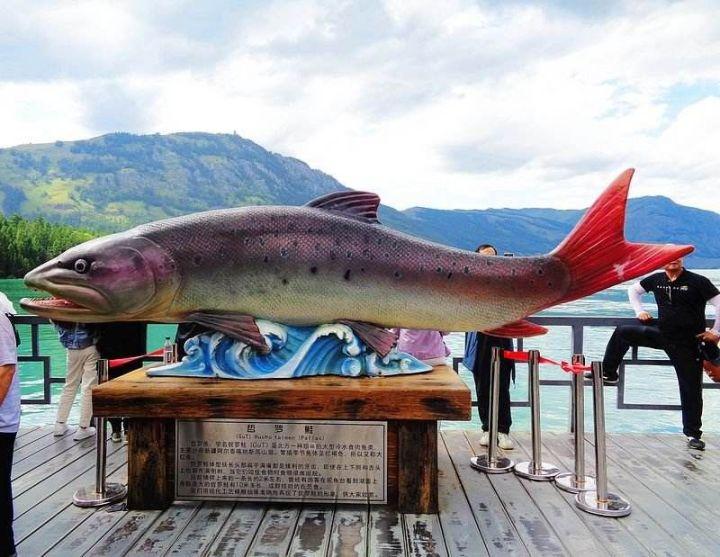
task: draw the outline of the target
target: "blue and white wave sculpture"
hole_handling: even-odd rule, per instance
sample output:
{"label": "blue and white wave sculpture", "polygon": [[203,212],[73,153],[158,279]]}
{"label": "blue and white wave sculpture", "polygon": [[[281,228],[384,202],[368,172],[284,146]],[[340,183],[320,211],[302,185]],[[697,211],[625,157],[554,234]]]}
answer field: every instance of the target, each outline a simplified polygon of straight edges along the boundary
{"label": "blue and white wave sculpture", "polygon": [[348,326],[340,324],[329,324],[306,327],[296,327],[257,319],[257,325],[272,350],[267,354],[262,354],[243,342],[232,339],[221,333],[205,333],[189,339],[185,342],[186,355],[181,362],[155,367],[148,371],[148,376],[213,377],[235,379],[282,379],[322,375],[333,375],[351,377],[374,376],[393,376],[428,372],[433,368],[406,353],[398,352],[394,349],[384,358],[369,349]]}

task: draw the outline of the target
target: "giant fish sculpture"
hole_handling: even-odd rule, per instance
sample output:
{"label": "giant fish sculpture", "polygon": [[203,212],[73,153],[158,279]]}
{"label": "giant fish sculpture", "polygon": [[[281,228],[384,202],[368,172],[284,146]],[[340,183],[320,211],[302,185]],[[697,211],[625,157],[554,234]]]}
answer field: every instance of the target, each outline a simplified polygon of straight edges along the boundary
{"label": "giant fish sculpture", "polygon": [[375,194],[353,191],[330,194],[302,206],[256,206],[204,212],[154,222],[78,245],[25,275],[26,285],[52,293],[50,299],[23,299],[21,306],[32,313],[53,319],[80,322],[129,321],[194,322],[223,333],[263,352],[270,350],[255,318],[297,326],[331,323],[345,323],[374,351],[385,356],[395,342],[389,327],[459,331],[477,330],[508,337],[532,336],[545,330],[521,319],[556,304],[577,299],[648,272],[693,250],[692,246],[627,243],[623,235],[627,194],[633,170],[626,170],[606,190],[556,250],[544,256],[506,258],[487,256],[430,242],[381,226],[377,217],[379,199]]}

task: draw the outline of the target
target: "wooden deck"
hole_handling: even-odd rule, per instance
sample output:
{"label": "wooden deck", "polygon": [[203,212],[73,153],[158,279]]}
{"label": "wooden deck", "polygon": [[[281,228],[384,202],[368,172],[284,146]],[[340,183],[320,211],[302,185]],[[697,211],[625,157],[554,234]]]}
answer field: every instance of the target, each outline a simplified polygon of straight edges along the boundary
{"label": "wooden deck", "polygon": [[[441,512],[437,515],[401,515],[384,507],[178,502],[165,512],[79,509],[70,504],[75,488],[94,483],[94,441],[73,442],[70,436],[55,439],[50,428],[22,429],[16,442],[13,486],[15,501],[14,527],[19,556],[62,555],[157,555],[338,556],[408,556],[559,555],[720,555],[720,532],[715,515],[720,499],[720,453],[711,440],[706,452],[687,451],[682,435],[610,435],[608,439],[610,488],[632,502],[633,514],[623,519],[601,518],[575,509],[573,497],[555,488],[553,484],[529,482],[510,474],[488,476],[470,469],[469,460],[478,447],[479,435],[473,431],[443,431],[439,452]],[[569,434],[545,434],[544,459],[567,469],[572,466],[571,440]],[[108,443],[108,481],[126,481],[127,445]],[[516,460],[528,459],[529,434],[517,434],[517,448],[509,453]],[[592,455],[592,438],[588,438],[587,455]]]}

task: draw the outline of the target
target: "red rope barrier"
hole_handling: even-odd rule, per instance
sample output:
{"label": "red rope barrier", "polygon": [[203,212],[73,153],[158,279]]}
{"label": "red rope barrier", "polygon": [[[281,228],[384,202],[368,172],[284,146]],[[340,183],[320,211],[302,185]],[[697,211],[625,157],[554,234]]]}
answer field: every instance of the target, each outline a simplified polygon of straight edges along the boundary
{"label": "red rope barrier", "polygon": [[[539,362],[558,366],[565,372],[578,374],[587,371],[591,371],[591,366],[574,364],[564,361],[557,361],[540,355]],[[503,350],[503,357],[516,361],[527,362],[529,358],[529,351],[513,351]]]}
{"label": "red rope barrier", "polygon": [[149,356],[153,356],[162,355],[163,351],[163,348],[159,348],[159,349],[143,355],[130,357],[113,359],[108,361],[108,365],[110,369],[116,368],[129,363],[144,359]]}

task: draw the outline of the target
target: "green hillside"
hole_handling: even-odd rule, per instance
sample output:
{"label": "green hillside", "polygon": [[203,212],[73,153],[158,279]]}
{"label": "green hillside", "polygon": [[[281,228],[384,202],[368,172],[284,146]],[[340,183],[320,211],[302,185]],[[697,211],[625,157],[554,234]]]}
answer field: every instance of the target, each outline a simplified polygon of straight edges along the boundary
{"label": "green hillside", "polygon": [[346,188],[330,176],[311,168],[301,161],[271,153],[254,143],[236,135],[193,133],[142,136],[118,133],[87,140],[70,142],[57,141],[53,144],[26,145],[0,150],[0,207],[4,214],[20,214],[29,218],[40,216],[54,221],[101,230],[121,230],[139,223],[208,209],[256,204],[301,204],[316,196]]}

